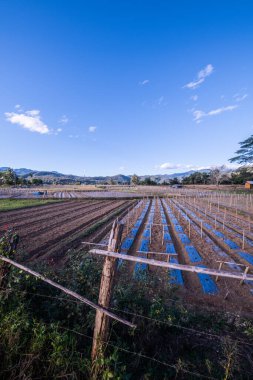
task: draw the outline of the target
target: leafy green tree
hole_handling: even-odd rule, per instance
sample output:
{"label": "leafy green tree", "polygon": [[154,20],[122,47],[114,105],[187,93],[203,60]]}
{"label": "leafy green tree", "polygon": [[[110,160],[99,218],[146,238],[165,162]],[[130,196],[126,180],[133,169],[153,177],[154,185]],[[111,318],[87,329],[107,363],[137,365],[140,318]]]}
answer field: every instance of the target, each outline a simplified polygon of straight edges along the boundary
{"label": "leafy green tree", "polygon": [[10,185],[14,185],[18,184],[18,177],[14,171],[13,169],[8,169],[8,170],[2,173],[2,180],[3,184]]}
{"label": "leafy green tree", "polygon": [[180,183],[178,178],[176,177],[174,177],[174,178],[170,180],[170,183],[171,185],[178,184]]}
{"label": "leafy green tree", "polygon": [[43,184],[43,180],[38,178],[33,178],[31,181],[32,184],[35,185],[42,185]]}
{"label": "leafy green tree", "polygon": [[241,167],[231,174],[231,182],[234,184],[244,184],[246,181],[251,180],[253,179],[253,168],[251,167]]}
{"label": "leafy green tree", "polygon": [[253,161],[253,135],[250,136],[250,137],[245,140],[241,142],[239,142],[240,148],[234,153],[237,155],[228,160],[231,162],[237,162],[240,164],[252,163]]}
{"label": "leafy green tree", "polygon": [[158,184],[149,177],[148,177],[143,180],[141,184],[149,186],[153,186]]}

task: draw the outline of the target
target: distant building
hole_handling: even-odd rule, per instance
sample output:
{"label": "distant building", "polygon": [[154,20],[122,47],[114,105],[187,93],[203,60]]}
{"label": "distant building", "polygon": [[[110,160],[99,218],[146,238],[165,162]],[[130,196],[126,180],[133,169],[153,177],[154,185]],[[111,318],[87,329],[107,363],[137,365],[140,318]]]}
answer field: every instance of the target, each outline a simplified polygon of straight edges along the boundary
{"label": "distant building", "polygon": [[246,181],[245,186],[246,189],[253,189],[253,181]]}

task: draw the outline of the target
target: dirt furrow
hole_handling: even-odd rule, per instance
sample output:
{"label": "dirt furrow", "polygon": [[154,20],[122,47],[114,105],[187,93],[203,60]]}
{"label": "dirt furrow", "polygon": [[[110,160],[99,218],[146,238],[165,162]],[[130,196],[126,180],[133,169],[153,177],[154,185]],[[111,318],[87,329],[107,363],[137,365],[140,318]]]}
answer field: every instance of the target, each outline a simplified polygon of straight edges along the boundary
{"label": "dirt furrow", "polygon": [[54,230],[50,229],[50,231],[40,234],[40,230],[33,238],[29,238],[29,240],[25,239],[24,242],[26,244],[28,252],[32,255],[40,248],[40,250],[44,250],[49,246],[56,243],[61,239],[63,239],[70,235],[75,233],[80,230],[86,227],[89,223],[94,222],[97,218],[102,217],[111,211],[121,206],[125,201],[118,201],[120,202],[115,202],[109,206],[103,207],[96,211],[91,215],[89,215],[82,219],[77,221],[75,220],[65,225],[63,229],[62,226],[57,226]]}
{"label": "dirt furrow", "polygon": [[[73,209],[69,210],[67,213],[55,215],[54,214],[49,218],[45,218],[36,220],[36,222],[28,223],[28,225],[22,226],[17,225],[16,230],[23,238],[31,236],[36,236],[36,233],[41,234],[51,229],[55,228],[60,224],[62,228],[66,224],[67,224],[73,220],[79,220],[93,212],[102,208],[110,204],[111,202],[106,203],[104,202],[101,204],[87,205],[83,208]],[[65,215],[69,215],[68,217]]]}

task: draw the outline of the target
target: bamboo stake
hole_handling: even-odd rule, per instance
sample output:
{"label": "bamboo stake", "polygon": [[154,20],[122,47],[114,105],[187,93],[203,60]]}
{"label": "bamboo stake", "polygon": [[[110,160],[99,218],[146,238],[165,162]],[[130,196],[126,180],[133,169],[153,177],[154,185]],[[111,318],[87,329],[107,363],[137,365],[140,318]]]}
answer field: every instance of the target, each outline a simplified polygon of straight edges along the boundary
{"label": "bamboo stake", "polygon": [[147,259],[135,256],[128,255],[97,249],[93,249],[88,252],[91,254],[95,254],[105,256],[118,258],[129,261],[136,262],[144,263],[150,265],[185,271],[197,273],[202,273],[221,277],[232,278],[236,279],[241,280],[253,281],[253,275],[249,274],[246,275],[241,273],[235,272],[221,271],[209,268],[204,268],[196,266],[187,265],[174,263],[166,263],[165,261],[161,261],[153,259]]}
{"label": "bamboo stake", "polygon": [[[220,263],[219,261],[219,266],[218,270],[220,271],[221,270],[223,265],[223,261],[221,261]],[[216,276],[215,281],[217,282],[219,278],[220,277]]]}
{"label": "bamboo stake", "polygon": [[245,269],[245,270],[243,274],[243,278],[240,283],[242,285],[244,282],[247,276],[248,270],[249,272],[249,268],[248,265]]}

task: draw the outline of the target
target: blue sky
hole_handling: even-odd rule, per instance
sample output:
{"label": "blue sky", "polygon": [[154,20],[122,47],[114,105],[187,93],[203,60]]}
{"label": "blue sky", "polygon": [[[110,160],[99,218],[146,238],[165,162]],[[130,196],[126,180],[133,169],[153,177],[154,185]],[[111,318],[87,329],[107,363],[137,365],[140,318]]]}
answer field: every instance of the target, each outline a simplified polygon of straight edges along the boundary
{"label": "blue sky", "polygon": [[253,77],[253,1],[214,1],[206,3],[202,1],[158,1],[122,0],[118,1],[52,0],[0,0],[0,166],[23,167],[41,170],[55,170],[66,173],[94,175],[171,173],[226,163],[238,147],[238,142],[253,134],[253,108],[252,99]]}

